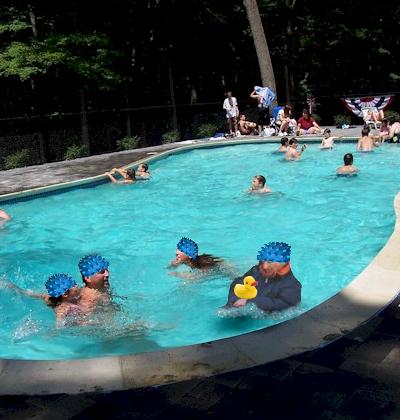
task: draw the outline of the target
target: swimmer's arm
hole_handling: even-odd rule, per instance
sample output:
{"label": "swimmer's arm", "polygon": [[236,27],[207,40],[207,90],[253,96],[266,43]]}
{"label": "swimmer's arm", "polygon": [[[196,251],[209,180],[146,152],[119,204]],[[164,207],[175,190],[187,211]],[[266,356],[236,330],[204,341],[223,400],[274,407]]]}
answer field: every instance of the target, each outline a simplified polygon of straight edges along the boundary
{"label": "swimmer's arm", "polygon": [[111,182],[115,183],[119,183],[118,182],[110,172],[106,172],[105,175],[109,177],[108,178],[112,181]]}
{"label": "swimmer's arm", "polygon": [[8,288],[13,290],[19,294],[35,298],[42,299],[46,300],[46,297],[49,295],[34,292],[30,290],[26,290],[21,288],[13,283],[2,278],[1,283],[2,283]]}
{"label": "swimmer's arm", "polygon": [[11,218],[5,211],[0,209],[0,218],[4,219],[4,221],[8,221],[12,219]]}
{"label": "swimmer's arm", "polygon": [[196,280],[201,278],[204,277],[205,274],[200,270],[196,271],[198,272],[169,272],[168,274],[182,279],[185,280]]}

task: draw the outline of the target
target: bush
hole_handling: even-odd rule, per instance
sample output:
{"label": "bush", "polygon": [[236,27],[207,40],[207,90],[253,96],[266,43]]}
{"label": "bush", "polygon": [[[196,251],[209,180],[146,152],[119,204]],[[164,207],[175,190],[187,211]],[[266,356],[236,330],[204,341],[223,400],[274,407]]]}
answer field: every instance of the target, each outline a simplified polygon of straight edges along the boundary
{"label": "bush", "polygon": [[87,146],[83,145],[77,145],[75,144],[69,147],[68,147],[65,153],[64,158],[66,160],[70,160],[77,159],[77,158],[89,156],[89,150]]}
{"label": "bush", "polygon": [[343,114],[339,114],[334,116],[334,123],[337,128],[341,128],[344,124],[349,125],[350,125],[351,120],[350,116],[342,115]]}
{"label": "bush", "polygon": [[218,126],[216,124],[206,123],[201,125],[197,128],[197,136],[200,138],[210,137],[214,135],[218,130]]}
{"label": "bush", "polygon": [[4,167],[6,170],[21,167],[27,166],[30,162],[30,154],[29,149],[23,149],[15,153],[4,158]]}
{"label": "bush", "polygon": [[321,118],[318,114],[314,113],[313,112],[312,117],[319,125],[321,121]]}
{"label": "bush", "polygon": [[117,140],[117,149],[120,151],[129,150],[138,148],[140,143],[141,143],[141,138],[136,135],[132,137],[125,137],[119,140]]}
{"label": "bush", "polygon": [[400,114],[397,112],[388,110],[390,111],[384,111],[384,118],[393,119],[395,121],[400,121]]}
{"label": "bush", "polygon": [[170,130],[162,135],[163,144],[175,142],[180,140],[180,134],[178,130]]}

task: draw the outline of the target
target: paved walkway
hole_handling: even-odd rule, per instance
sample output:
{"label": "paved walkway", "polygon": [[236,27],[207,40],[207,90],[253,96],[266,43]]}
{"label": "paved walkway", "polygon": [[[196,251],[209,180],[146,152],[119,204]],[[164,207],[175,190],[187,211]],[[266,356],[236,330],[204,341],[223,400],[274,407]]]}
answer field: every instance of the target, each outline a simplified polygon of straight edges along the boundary
{"label": "paved walkway", "polygon": [[0,396],[0,416],[3,420],[34,419],[52,420],[57,419],[95,420],[108,419],[181,419],[185,420],[208,419],[308,419],[363,420],[400,419],[400,313],[398,301],[382,313],[347,336],[321,349],[258,367],[199,380],[195,380],[147,389],[112,392],[108,394],[55,395],[51,396]]}

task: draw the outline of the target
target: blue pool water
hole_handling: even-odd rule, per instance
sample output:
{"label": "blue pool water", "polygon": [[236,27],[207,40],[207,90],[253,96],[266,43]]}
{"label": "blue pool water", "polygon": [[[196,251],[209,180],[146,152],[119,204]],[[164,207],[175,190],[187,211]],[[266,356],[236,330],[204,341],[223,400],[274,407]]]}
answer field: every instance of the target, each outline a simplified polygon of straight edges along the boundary
{"label": "blue pool water", "polygon": [[[312,308],[339,291],[364,269],[386,242],[394,227],[393,197],[400,188],[400,148],[387,144],[372,153],[356,153],[354,143],[337,144],[333,151],[320,151],[317,145],[310,145],[299,162],[285,162],[280,154],[272,153],[277,144],[245,145],[195,150],[171,156],[151,164],[152,180],[125,186],[106,184],[3,206],[14,219],[1,231],[0,276],[24,288],[44,292],[44,283],[50,273],[67,272],[81,283],[77,265],[80,258],[89,253],[98,252],[110,261],[110,281],[114,295],[115,308],[97,316],[95,325],[56,329],[53,311],[38,300],[18,295],[0,282],[0,358],[55,359],[79,358],[149,351],[213,340],[258,329],[284,321]],[[267,241],[286,241],[292,245],[292,265],[294,273],[303,285],[303,299],[300,307],[277,314],[263,314],[251,307],[232,313],[219,309],[226,301],[230,278],[220,275],[198,282],[188,282],[169,275],[168,263],[174,257],[175,247],[182,235],[198,241],[200,251],[223,257],[235,266],[235,270],[239,275],[255,264],[258,249]],[[346,152],[352,152],[361,171],[358,176],[350,178],[334,176]],[[264,174],[274,194],[253,197],[245,192],[254,174]]]}

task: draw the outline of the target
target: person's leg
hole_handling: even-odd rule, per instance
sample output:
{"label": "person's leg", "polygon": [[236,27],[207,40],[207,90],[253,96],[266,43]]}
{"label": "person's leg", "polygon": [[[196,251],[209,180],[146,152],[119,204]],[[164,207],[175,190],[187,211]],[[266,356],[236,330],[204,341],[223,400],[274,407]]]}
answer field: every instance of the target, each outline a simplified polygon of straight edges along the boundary
{"label": "person's leg", "polygon": [[233,125],[232,118],[227,117],[229,118],[227,118],[228,126],[228,130],[230,135],[233,135],[234,134],[233,129],[234,128]]}
{"label": "person's leg", "polygon": [[315,127],[314,126],[312,127],[308,130],[309,135],[310,134],[316,134],[320,131]]}
{"label": "person's leg", "polygon": [[381,109],[378,113],[377,119],[379,120],[377,121],[383,121],[384,117],[384,111],[382,110]]}

